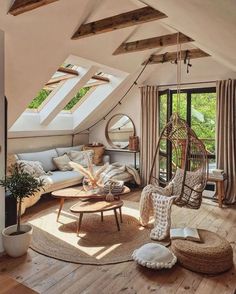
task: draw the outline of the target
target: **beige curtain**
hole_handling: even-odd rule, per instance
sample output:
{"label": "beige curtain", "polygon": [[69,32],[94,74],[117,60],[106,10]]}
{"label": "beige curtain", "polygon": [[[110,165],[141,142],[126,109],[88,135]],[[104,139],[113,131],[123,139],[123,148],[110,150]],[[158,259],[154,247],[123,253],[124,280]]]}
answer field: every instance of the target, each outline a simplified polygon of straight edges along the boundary
{"label": "beige curtain", "polygon": [[225,80],[217,82],[217,167],[224,170],[228,178],[226,188],[226,203],[236,203],[236,80]]}
{"label": "beige curtain", "polygon": [[[140,169],[142,181],[142,184],[145,185],[148,183],[149,176],[157,142],[159,131],[158,112],[159,114],[158,90],[158,86],[146,86],[141,88],[141,136],[140,140],[141,150],[141,161],[140,159],[141,164]],[[157,174],[157,167],[155,167],[154,176],[158,175]]]}

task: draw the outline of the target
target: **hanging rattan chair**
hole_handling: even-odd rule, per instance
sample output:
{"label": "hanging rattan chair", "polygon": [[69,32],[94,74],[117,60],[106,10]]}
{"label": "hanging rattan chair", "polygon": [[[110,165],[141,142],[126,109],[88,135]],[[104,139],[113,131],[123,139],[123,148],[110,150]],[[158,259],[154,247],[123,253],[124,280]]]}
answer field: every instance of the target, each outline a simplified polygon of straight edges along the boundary
{"label": "hanging rattan chair", "polygon": [[[197,209],[200,207],[202,199],[202,193],[206,185],[208,174],[208,165],[207,152],[202,141],[198,139],[194,131],[190,128],[185,120],[181,119],[177,113],[174,113],[167,124],[162,131],[156,148],[150,174],[149,179],[149,184],[156,186],[165,186],[172,185],[172,195],[176,197],[174,201],[175,205]],[[163,182],[159,174],[159,158],[163,151],[168,146],[168,151],[172,153],[171,171],[169,171],[170,176],[170,180]]]}

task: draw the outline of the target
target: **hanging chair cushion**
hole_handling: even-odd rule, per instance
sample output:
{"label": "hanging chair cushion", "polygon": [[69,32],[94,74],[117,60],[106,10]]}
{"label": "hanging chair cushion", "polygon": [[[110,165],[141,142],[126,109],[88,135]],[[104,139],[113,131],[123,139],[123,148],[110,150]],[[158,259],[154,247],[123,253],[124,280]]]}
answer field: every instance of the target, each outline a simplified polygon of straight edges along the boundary
{"label": "hanging chair cushion", "polygon": [[176,263],[177,259],[175,255],[167,248],[164,246],[160,244],[153,243],[149,243],[142,246],[138,249],[133,252],[132,256],[135,261],[139,264],[146,267],[154,269],[171,268]]}
{"label": "hanging chair cushion", "polygon": [[[175,202],[176,204],[181,206],[185,206],[196,209],[200,207],[202,198],[202,184],[203,176],[201,172],[197,171],[195,172],[187,171],[186,174],[184,191],[183,195],[181,195],[182,183],[183,185],[184,170],[179,168],[178,167],[175,176],[171,182],[173,185],[173,195],[179,196]],[[196,192],[191,190],[196,190]],[[189,186],[190,188],[186,187]]]}
{"label": "hanging chair cushion", "polygon": [[233,251],[231,246],[228,241],[217,234],[213,232],[205,230],[198,230],[202,243],[185,240],[176,239],[172,241],[171,247],[173,252],[177,257],[180,264],[186,268],[191,270],[197,272],[208,274],[218,274],[227,270],[231,268],[233,264]]}

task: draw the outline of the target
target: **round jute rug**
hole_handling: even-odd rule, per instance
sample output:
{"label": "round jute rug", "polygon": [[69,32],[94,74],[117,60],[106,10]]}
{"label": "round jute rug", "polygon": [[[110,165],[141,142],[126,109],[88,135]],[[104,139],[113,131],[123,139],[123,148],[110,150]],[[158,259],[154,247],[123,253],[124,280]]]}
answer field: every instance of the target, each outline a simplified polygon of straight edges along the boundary
{"label": "round jute rug", "polygon": [[104,213],[104,220],[102,223],[100,214],[84,214],[82,225],[79,235],[77,237],[76,229],[77,216],[70,212],[68,209],[78,201],[74,200],[65,202],[65,203],[58,222],[56,222],[58,209],[58,205],[49,208],[35,215],[29,221],[33,227],[33,232],[31,246],[32,249],[47,256],[69,262],[85,264],[94,264],[98,265],[118,263],[132,260],[131,256],[134,250],[146,243],[153,242],[149,238],[151,226],[144,228],[138,222],[139,214],[138,203],[128,201],[124,201],[124,205],[122,208],[123,221],[120,232],[117,229],[113,212],[108,212]]}

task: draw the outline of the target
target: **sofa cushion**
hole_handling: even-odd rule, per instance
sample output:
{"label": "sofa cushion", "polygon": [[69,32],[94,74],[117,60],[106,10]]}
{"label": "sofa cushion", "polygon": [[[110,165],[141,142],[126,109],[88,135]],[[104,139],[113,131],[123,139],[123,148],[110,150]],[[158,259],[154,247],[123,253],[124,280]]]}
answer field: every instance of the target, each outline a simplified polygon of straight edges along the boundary
{"label": "sofa cushion", "polygon": [[57,184],[69,182],[78,180],[79,183],[83,177],[83,175],[76,171],[53,171],[51,176],[43,176],[39,178],[43,179],[46,184],[53,185],[57,185]]}
{"label": "sofa cushion", "polygon": [[21,166],[22,164],[22,170],[27,173],[33,176],[33,177],[37,177],[37,178],[43,175],[46,175],[46,173],[43,169],[42,163],[38,161],[32,161],[22,160],[18,160],[17,162],[18,166]]}
{"label": "sofa cushion", "polygon": [[81,165],[84,167],[88,167],[88,160],[89,158],[91,162],[93,161],[94,151],[92,150],[89,150],[85,151],[71,151],[68,153],[67,153],[68,155],[71,160],[72,161]]}
{"label": "sofa cushion", "polygon": [[49,149],[51,150],[47,150],[39,152],[23,153],[17,154],[18,158],[21,160],[36,161],[40,161],[42,164],[43,168],[45,172],[56,170],[57,168],[53,161],[53,157],[58,157],[58,155],[56,149]]}
{"label": "sofa cushion", "polygon": [[64,147],[56,148],[56,150],[58,154],[58,156],[62,156],[62,155],[71,151],[82,151],[84,145],[77,145],[79,146]]}
{"label": "sofa cushion", "polygon": [[64,154],[64,155],[54,158],[53,157],[53,161],[57,167],[60,171],[71,171],[73,169],[69,164],[70,160],[71,161],[67,154]]}

